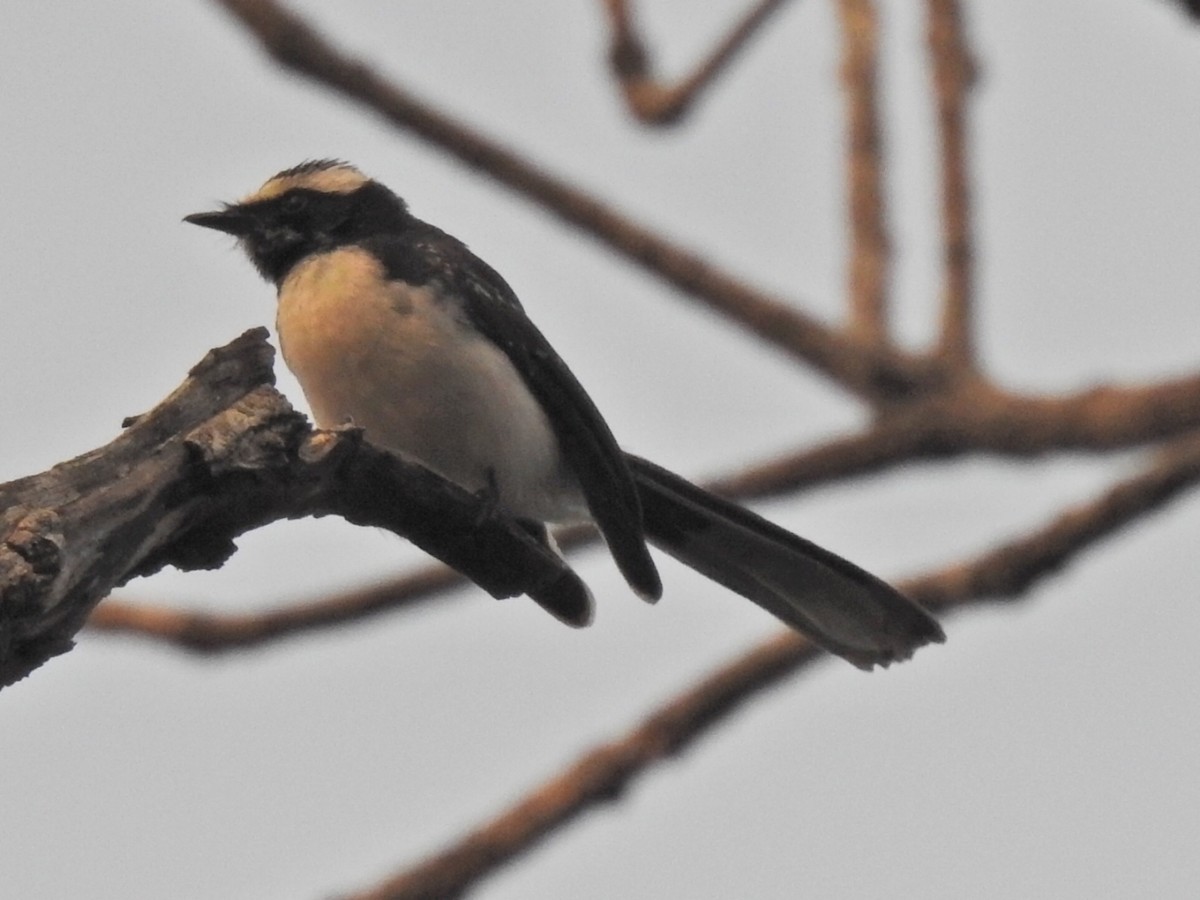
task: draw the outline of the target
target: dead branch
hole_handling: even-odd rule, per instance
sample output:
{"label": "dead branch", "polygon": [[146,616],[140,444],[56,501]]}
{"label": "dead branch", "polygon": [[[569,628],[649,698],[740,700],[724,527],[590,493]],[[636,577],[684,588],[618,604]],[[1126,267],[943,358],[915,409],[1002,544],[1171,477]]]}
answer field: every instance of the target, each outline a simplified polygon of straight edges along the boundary
{"label": "dead branch", "polygon": [[640,122],[653,125],[675,125],[684,119],[698,98],[729,66],[737,54],[742,51],[772,13],[781,7],[786,0],[758,0],[690,75],[673,84],[665,83],[656,77],[650,55],[642,38],[627,0],[604,0],[611,31],[609,58],[611,69],[620,86],[628,108]]}
{"label": "dead branch", "polygon": [[[660,707],[622,737],[594,749],[533,790],[513,806],[438,853],[367,890],[347,896],[346,900],[410,900],[459,897],[481,880],[533,847],[547,834],[593,806],[618,799],[636,777],[655,764],[680,752],[750,697],[789,676],[822,655],[796,632],[783,632],[717,670]],[[1035,532],[1000,546],[973,559],[902,583],[900,589],[929,608],[942,611],[974,602],[1017,599],[1042,578],[1062,568],[1097,541],[1161,507],[1200,482],[1200,435],[1192,434],[1169,445],[1143,473],[1119,483],[1089,503],[1068,511]]]}
{"label": "dead branch", "polygon": [[587,590],[560,557],[507,517],[488,510],[487,503],[417,465],[401,461],[363,442],[355,431],[315,431],[273,387],[272,356],[265,329],[254,329],[226,346],[209,352],[177,390],[148,414],[136,418],[114,442],[42,473],[0,486],[0,688],[23,677],[46,660],[67,650],[94,606],[116,586],[169,565],[185,570],[218,567],[235,551],[234,537],[280,518],[337,514],[356,524],[389,528],[461,571],[498,599],[527,592],[537,600]]}

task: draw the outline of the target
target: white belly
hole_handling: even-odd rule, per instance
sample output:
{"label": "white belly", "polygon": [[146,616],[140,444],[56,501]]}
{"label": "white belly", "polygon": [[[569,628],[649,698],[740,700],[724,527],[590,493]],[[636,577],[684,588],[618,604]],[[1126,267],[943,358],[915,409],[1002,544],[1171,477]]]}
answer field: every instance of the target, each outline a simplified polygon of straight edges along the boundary
{"label": "white belly", "polygon": [[385,280],[382,268],[370,254],[353,247],[306,259],[294,269],[280,287],[277,325],[284,358],[302,385],[318,426],[332,427],[349,422],[363,428],[368,441],[420,463],[469,490],[480,491],[494,481],[501,505],[516,515],[543,521],[564,521],[587,517],[582,497],[563,464],[558,443],[543,412],[504,353],[464,323],[455,307],[430,287],[414,288]]}

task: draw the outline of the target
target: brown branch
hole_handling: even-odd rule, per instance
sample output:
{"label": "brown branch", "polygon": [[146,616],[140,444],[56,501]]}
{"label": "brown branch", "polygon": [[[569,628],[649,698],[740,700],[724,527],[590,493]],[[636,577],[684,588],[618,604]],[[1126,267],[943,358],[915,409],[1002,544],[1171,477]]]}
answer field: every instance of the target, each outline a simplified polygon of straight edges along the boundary
{"label": "brown branch", "polygon": [[972,366],[974,358],[972,310],[973,274],[973,246],[970,217],[970,191],[967,166],[966,107],[967,95],[975,77],[975,65],[969,53],[958,0],[927,0],[927,41],[930,54],[940,142],[943,257],[942,321],[936,354],[949,365],[962,369]]}
{"label": "brown branch", "polygon": [[[352,895],[346,900],[415,900],[419,898],[455,898],[594,805],[615,800],[652,765],[683,750],[745,701],[821,656],[802,636],[788,631],[766,641],[666,703],[623,737],[593,750],[509,808],[446,849],[366,891]],[[1192,435],[1172,443],[1144,473],[1119,483],[1093,501],[1066,512],[1040,530],[963,563],[904,582],[901,587],[910,596],[930,608],[943,610],[983,600],[1016,599],[1042,578],[1061,568],[1097,541],[1160,507],[1200,481],[1200,435]]]}
{"label": "brown branch", "polygon": [[843,42],[842,78],[846,94],[847,140],[847,179],[851,233],[849,272],[849,327],[851,332],[871,343],[882,344],[888,340],[888,292],[891,256],[891,244],[887,229],[882,181],[883,169],[883,140],[877,88],[878,52],[878,15],[873,0],[839,0]]}
{"label": "brown branch", "polygon": [[335,626],[348,625],[382,612],[402,609],[437,599],[469,582],[464,576],[444,565],[430,564],[401,577],[378,584],[323,597],[317,600],[250,613],[218,614],[108,598],[99,605],[88,620],[87,627],[95,631],[151,637],[190,651],[212,654],[250,648],[277,640]]}
{"label": "brown branch", "polygon": [[1200,482],[1200,434],[1193,433],[1169,443],[1156,453],[1152,464],[1139,474],[1118,483],[1091,502],[1067,510],[1043,528],[1002,545],[968,563],[951,566],[933,574],[907,580],[900,585],[904,593],[928,608],[942,612],[977,600],[1017,600],[1039,580],[1060,570],[1083,550],[1181,496]]}
{"label": "brown branch", "polygon": [[219,567],[235,551],[234,537],[277,519],[336,514],[356,524],[386,527],[460,570],[498,598],[525,593],[551,608],[586,596],[586,589],[560,557],[508,518],[487,509],[486,502],[414,464],[401,461],[361,441],[356,431],[314,431],[274,388],[266,329],[254,329],[225,347],[211,351],[175,392],[149,413],[138,418],[113,442],[43,473],[0,486],[0,688],[71,647],[74,636],[97,603],[116,586],[169,564],[184,569]]}
{"label": "brown branch", "polygon": [[[955,454],[970,450],[1022,457],[1069,450],[1097,451],[1133,447],[1179,436],[1200,425],[1200,373],[1145,385],[1101,385],[1063,396],[1019,395],[1005,392],[982,381],[966,382],[944,397],[929,402],[929,440],[925,448],[927,456]],[[908,411],[897,414],[903,419]]]}
{"label": "brown branch", "polygon": [[703,256],[665,240],[651,230],[623,216],[597,198],[545,172],[516,153],[429,106],[386,79],[361,60],[339,52],[302,18],[272,0],[217,0],[252,33],[277,62],[360,103],[395,126],[405,129],[530,199],[768,343],[799,358],[851,392],[866,397],[903,396],[928,377],[928,364],[910,356],[876,347],[821,322],[784,301],[752,287],[708,262]]}
{"label": "brown branch", "polygon": [[1027,458],[1072,451],[1097,452],[1138,447],[1174,438],[1200,427],[1200,373],[1144,385],[1100,385],[1070,394],[1050,396],[1011,394],[980,380],[963,381],[943,394],[917,401],[885,414],[870,429],[780,457],[710,483],[712,490],[742,499],[777,496],[825,482],[884,471],[899,464],[987,453],[1008,457]]}
{"label": "brown branch", "polygon": [[672,85],[667,84],[656,78],[648,51],[637,29],[627,0],[604,0],[611,27],[610,66],[620,85],[629,110],[643,123],[655,125],[676,125],[690,112],[694,101],[722,74],[774,11],[781,7],[786,0],[758,0],[691,75]]}

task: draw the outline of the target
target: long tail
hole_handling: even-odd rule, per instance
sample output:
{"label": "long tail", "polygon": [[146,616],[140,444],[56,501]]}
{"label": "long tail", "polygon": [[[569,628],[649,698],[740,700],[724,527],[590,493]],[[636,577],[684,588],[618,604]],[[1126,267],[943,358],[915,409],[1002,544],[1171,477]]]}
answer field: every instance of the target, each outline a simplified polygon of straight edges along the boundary
{"label": "long tail", "polygon": [[945,640],[941,627],[931,615],[884,582],[846,560],[779,527],[748,510],[705,491],[678,476],[642,458],[626,454],[640,493],[647,539],[676,559],[755,603],[812,639],[816,644],[864,669],[906,659],[921,645]]}

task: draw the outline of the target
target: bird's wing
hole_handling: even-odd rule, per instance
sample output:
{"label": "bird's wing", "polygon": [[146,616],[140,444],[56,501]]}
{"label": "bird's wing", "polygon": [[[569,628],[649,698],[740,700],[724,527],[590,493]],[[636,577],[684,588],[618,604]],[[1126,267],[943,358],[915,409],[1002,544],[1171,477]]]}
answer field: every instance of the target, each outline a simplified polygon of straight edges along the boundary
{"label": "bird's wing", "polygon": [[[502,276],[453,238],[429,226],[431,240],[409,243],[400,253],[411,263],[426,250],[424,277],[444,283],[449,292],[461,299],[468,323],[504,352],[545,413],[569,467],[577,479],[589,509],[626,581],[645,599],[656,600],[661,594],[661,582],[645,541],[639,497],[629,466],[610,429],[582,386],[535,325],[529,320],[516,296]],[[397,247],[388,247],[382,258],[396,258]],[[395,272],[397,277],[411,278],[411,273]]]}
{"label": "bird's wing", "polygon": [[661,593],[661,582],[646,546],[638,493],[624,455],[599,411],[577,379],[521,308],[512,291],[502,277],[480,260],[466,269],[462,293],[466,313],[473,326],[504,351],[545,412],[568,464],[578,481],[591,512],[627,582],[646,599],[657,599]]}

